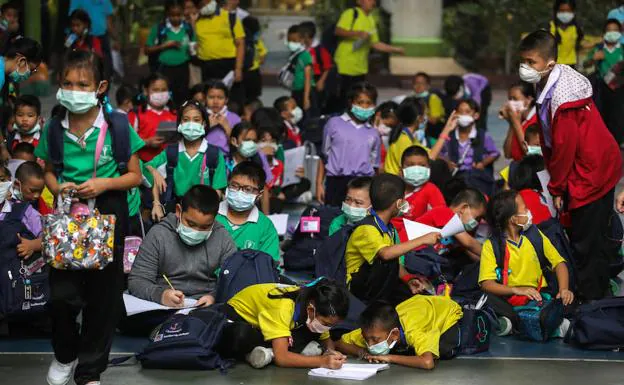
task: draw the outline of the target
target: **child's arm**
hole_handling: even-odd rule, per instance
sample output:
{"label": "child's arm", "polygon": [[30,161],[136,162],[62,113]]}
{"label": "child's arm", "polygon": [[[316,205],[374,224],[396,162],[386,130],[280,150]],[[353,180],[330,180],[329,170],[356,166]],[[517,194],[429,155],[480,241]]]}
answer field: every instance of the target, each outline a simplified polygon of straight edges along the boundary
{"label": "child's arm", "polygon": [[483,291],[487,293],[495,295],[501,297],[508,297],[513,295],[526,296],[533,300],[539,301],[543,300],[540,294],[535,288],[529,287],[510,287],[500,284],[493,280],[486,280],[482,282],[481,281],[480,285]]}
{"label": "child's arm", "polygon": [[324,179],[325,177],[325,166],[323,160],[321,159],[318,166],[317,173],[316,187],[317,197],[320,203],[324,203],[325,197]]}
{"label": "child's arm", "polygon": [[556,298],[560,298],[565,306],[566,306],[572,303],[574,299],[574,295],[569,289],[569,274],[568,269],[566,263],[562,262],[557,265],[554,270],[556,274],[559,288]]}
{"label": "child's arm", "polygon": [[446,124],[439,137],[429,154],[430,160],[436,160],[442,151],[446,143],[449,136],[457,127],[457,123],[456,112],[454,111],[450,116],[446,123]]}
{"label": "child's arm", "polygon": [[32,240],[22,238],[18,232],[17,237],[20,242],[17,247],[18,256],[26,260],[30,258],[33,254],[42,250],[42,235]]}
{"label": "child's arm", "polygon": [[366,349],[353,344],[347,343],[341,340],[335,342],[335,346],[338,351],[345,354],[356,357],[360,358],[365,357],[368,353]]}
{"label": "child's arm", "polygon": [[182,44],[178,41],[168,40],[159,45],[147,46],[145,48],[145,54],[150,55],[161,52],[168,49],[179,48]]}
{"label": "child's arm", "polygon": [[77,187],[78,194],[85,199],[95,198],[104,192],[112,190],[119,191],[126,191],[131,189],[140,185],[142,177],[138,154],[133,154],[128,163],[128,172],[121,176],[113,178],[91,178]]}
{"label": "child's arm", "polygon": [[437,232],[433,232],[407,242],[381,248],[377,253],[377,257],[385,261],[392,260],[398,258],[412,250],[421,246],[426,245],[435,245],[441,238],[441,234]]}
{"label": "child's arm", "polygon": [[306,111],[311,108],[311,86],[313,73],[313,69],[311,65],[307,65],[304,70],[305,78],[304,90],[303,109]]}
{"label": "child's arm", "polygon": [[332,369],[340,369],[346,361],[341,355],[331,354],[319,356],[305,356],[295,353],[289,351],[289,339],[285,337],[272,340],[272,346],[274,354],[274,361],[277,366],[283,367],[306,368],[313,368],[320,367]]}
{"label": "child's arm", "polygon": [[370,363],[381,363],[396,364],[409,367],[422,369],[431,370],[435,368],[435,360],[433,354],[429,352],[426,352],[420,356],[387,355],[381,356],[370,356],[366,357]]}

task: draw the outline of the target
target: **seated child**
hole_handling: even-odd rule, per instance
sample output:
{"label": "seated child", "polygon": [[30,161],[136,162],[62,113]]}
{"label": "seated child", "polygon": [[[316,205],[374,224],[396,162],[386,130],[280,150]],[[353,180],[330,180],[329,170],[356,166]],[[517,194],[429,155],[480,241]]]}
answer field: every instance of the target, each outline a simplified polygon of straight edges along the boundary
{"label": "seated child", "polygon": [[10,143],[10,149],[13,150],[15,146],[22,142],[29,143],[36,147],[39,143],[41,127],[40,123],[41,117],[41,104],[39,100],[36,96],[28,95],[21,95],[15,100],[14,111],[13,137]]}
{"label": "seated child", "polygon": [[303,118],[303,111],[297,104],[294,98],[286,96],[282,96],[275,100],[274,107],[280,114],[283,120],[286,135],[285,142],[285,147],[290,148],[297,147],[302,145],[301,131],[297,125]]}
{"label": "seated child", "polygon": [[102,59],[103,57],[102,43],[99,37],[94,36],[90,34],[91,24],[91,18],[86,10],[80,8],[73,11],[70,16],[70,29],[71,33],[67,38],[65,42],[65,47],[70,51],[78,50],[92,52]]}
{"label": "seated child", "polygon": [[252,161],[244,161],[236,166],[230,174],[228,186],[225,195],[225,200],[221,202],[216,219],[227,229],[239,249],[252,249],[261,251],[271,255],[275,261],[279,261],[280,255],[278,234],[272,222],[256,207],[256,203],[264,193],[265,181],[265,173],[261,166]]}
{"label": "seated child", "polygon": [[[224,357],[245,360],[254,368],[263,368],[272,362],[281,367],[316,368],[340,369],[346,361],[346,356],[333,350],[334,344],[329,335],[330,328],[341,322],[347,315],[349,308],[349,296],[343,286],[326,279],[321,279],[303,287],[281,285],[272,283],[252,285],[242,290],[233,297],[220,309],[230,321],[224,330],[216,350]],[[323,346],[326,353],[319,346],[319,341]]]}
{"label": "seated child", "polygon": [[399,106],[396,114],[399,120],[400,124],[394,127],[389,137],[389,147],[387,156],[385,160],[384,167],[385,172],[400,176],[401,168],[401,158],[404,151],[409,147],[416,145],[426,148],[426,137],[425,132],[427,124],[427,119],[425,106],[419,99],[412,97],[408,97]]}
{"label": "seated child", "polygon": [[[518,318],[512,306],[522,305],[531,300],[541,301],[545,292],[561,300],[566,307],[574,301],[574,295],[569,289],[569,275],[565,261],[553,246],[549,239],[540,232],[542,237],[544,254],[557,278],[558,292],[550,292],[548,284],[544,278],[536,250],[524,233],[532,227],[532,216],[523,199],[516,191],[511,190],[501,192],[493,197],[488,206],[488,221],[493,230],[492,238],[485,242],[481,256],[479,279],[479,283],[483,291],[489,294],[488,303],[495,311],[499,317],[499,335],[508,335],[514,330],[518,330]],[[502,247],[504,252],[509,254],[508,264],[510,273],[500,272],[493,247]],[[564,321],[559,331],[560,337],[566,334],[568,322]]]}
{"label": "seated child", "polygon": [[381,174],[373,178],[370,189],[370,195],[372,206],[370,214],[352,233],[347,243],[345,255],[346,275],[346,282],[351,293],[365,303],[380,299],[395,303],[399,303],[411,296],[410,289],[400,281],[405,272],[399,265],[399,258],[412,249],[425,245],[435,245],[440,239],[440,233],[431,233],[404,243],[399,243],[396,232],[391,223],[392,219],[407,212],[409,205],[404,198],[406,186],[404,181],[400,177],[389,174]]}
{"label": "seated child", "polygon": [[228,110],[229,90],[223,82],[219,80],[209,80],[205,85],[206,104],[209,117],[209,130],[206,138],[209,143],[220,148],[226,155],[230,153],[229,143],[228,139],[234,126],[241,122],[241,118],[236,114]]}
{"label": "seated child", "polygon": [[362,220],[368,216],[371,208],[370,187],[372,181],[372,177],[357,177],[349,182],[347,186],[347,194],[342,206],[342,214],[332,220],[329,230],[329,236],[330,236],[337,232],[343,227],[348,224],[354,224]]}
{"label": "seated child", "polygon": [[337,349],[346,354],[366,359],[370,362],[394,364],[429,370],[435,368],[435,360],[453,358],[457,351],[460,339],[460,333],[459,322],[463,315],[461,307],[455,302],[446,296],[430,296],[416,295],[395,307],[383,302],[376,302],[368,306],[360,318],[360,328],[342,336],[341,340],[335,344]]}
{"label": "seated child", "polygon": [[519,195],[523,198],[528,210],[532,213],[533,224],[538,225],[552,218],[552,216],[542,192],[541,184],[537,175],[538,172],[544,169],[544,161],[542,157],[538,155],[527,156],[522,160],[512,165],[509,177],[509,187],[513,190],[518,191]]}
{"label": "seated child", "polygon": [[117,106],[116,111],[125,114],[127,114],[135,108],[134,103],[137,93],[136,89],[129,85],[125,84],[120,86],[117,90],[116,95],[116,100]]}

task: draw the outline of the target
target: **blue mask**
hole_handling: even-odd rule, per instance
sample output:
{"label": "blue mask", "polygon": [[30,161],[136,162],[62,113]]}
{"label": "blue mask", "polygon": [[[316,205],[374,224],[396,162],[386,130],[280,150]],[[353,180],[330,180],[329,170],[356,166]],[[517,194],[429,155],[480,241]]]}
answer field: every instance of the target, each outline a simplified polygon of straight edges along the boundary
{"label": "blue mask", "polygon": [[392,333],[392,331],[391,331],[386,339],[386,340],[380,342],[374,345],[366,347],[371,355],[388,355],[392,349],[396,344],[397,341],[393,341],[393,342],[389,344],[388,341],[389,338]]}
{"label": "blue mask", "polygon": [[479,225],[479,222],[473,218],[472,218],[466,223],[464,223],[464,228],[466,231],[467,232],[471,232],[475,230]]}
{"label": "blue mask", "polygon": [[420,93],[416,93],[415,96],[417,98],[427,98],[429,96],[430,92],[428,91],[424,91]]}
{"label": "blue mask", "polygon": [[366,122],[373,116],[375,112],[375,108],[373,107],[367,109],[356,105],[352,105],[351,112],[355,118],[362,122]]}
{"label": "blue mask", "polygon": [[239,153],[245,158],[250,158],[257,154],[257,144],[253,141],[243,141],[240,146],[239,149]]}
{"label": "blue mask", "polygon": [[430,178],[430,168],[421,166],[412,166],[403,169],[404,180],[409,184],[416,187],[419,187],[425,184]]}
{"label": "blue mask", "polygon": [[[27,64],[26,66],[27,68],[25,72],[22,73],[21,74],[17,68],[12,72],[8,75],[13,82],[18,83],[22,82],[26,80],[30,77],[31,73],[30,68],[29,69]],[[19,63],[18,66],[19,68]]]}
{"label": "blue mask", "polygon": [[186,245],[191,246],[196,246],[204,242],[211,236],[212,230],[208,231],[198,231],[187,226],[183,224],[181,220],[180,221],[177,228],[177,232],[180,238]]}
{"label": "blue mask", "polygon": [[225,196],[228,206],[237,212],[243,212],[252,209],[256,201],[257,195],[251,194],[246,193],[242,191],[233,191],[228,188],[227,187]]}

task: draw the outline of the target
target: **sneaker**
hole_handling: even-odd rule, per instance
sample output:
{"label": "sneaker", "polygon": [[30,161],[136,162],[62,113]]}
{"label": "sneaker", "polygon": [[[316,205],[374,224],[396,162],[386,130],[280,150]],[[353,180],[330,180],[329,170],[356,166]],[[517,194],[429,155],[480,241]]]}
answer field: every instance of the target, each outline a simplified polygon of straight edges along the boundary
{"label": "sneaker", "polygon": [[313,197],[314,199],[312,192],[310,191],[306,191],[297,198],[296,201],[297,203],[306,204],[306,205],[313,201]]}
{"label": "sneaker", "polygon": [[246,359],[249,364],[254,368],[259,369],[263,368],[270,364],[273,360],[274,356],[272,348],[268,348],[257,346],[252,351],[252,352],[247,355]]}
{"label": "sneaker", "polygon": [[318,342],[314,341],[312,341],[302,350],[300,354],[304,356],[319,356],[323,354],[323,350],[321,346]]}
{"label": "sneaker", "polygon": [[496,335],[500,337],[510,335],[512,331],[512,324],[511,320],[507,317],[501,316],[502,317],[498,317],[498,324],[499,324],[498,328],[496,332]]}
{"label": "sneaker", "polygon": [[568,332],[568,331],[570,327],[570,321],[567,319],[565,317],[559,326],[555,331],[553,334],[554,339],[555,338],[564,338]]}
{"label": "sneaker", "polygon": [[78,362],[77,359],[67,364],[63,364],[59,362],[54,358],[48,370],[47,379],[47,383],[50,385],[66,385],[70,380],[73,374],[73,372]]}

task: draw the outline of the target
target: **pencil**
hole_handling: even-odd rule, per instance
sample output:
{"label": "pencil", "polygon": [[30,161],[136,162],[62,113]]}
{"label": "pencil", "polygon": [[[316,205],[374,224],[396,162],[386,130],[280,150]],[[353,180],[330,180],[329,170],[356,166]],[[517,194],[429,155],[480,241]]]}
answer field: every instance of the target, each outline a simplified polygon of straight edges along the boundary
{"label": "pencil", "polygon": [[175,289],[170,281],[165,274],[162,274],[162,276],[167,283],[171,289],[175,291],[177,289]]}

